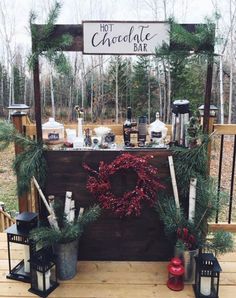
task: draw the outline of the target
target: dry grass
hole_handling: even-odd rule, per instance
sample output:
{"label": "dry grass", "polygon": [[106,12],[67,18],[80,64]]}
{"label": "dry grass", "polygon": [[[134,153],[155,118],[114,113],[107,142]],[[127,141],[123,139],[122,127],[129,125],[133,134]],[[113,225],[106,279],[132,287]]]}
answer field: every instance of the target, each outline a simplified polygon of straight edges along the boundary
{"label": "dry grass", "polygon": [[5,150],[0,152],[0,201],[4,202],[6,207],[7,212],[8,211],[12,211],[13,213],[18,210],[18,205],[16,193],[16,178],[13,171],[12,167],[12,163],[14,156],[14,146],[12,145]]}

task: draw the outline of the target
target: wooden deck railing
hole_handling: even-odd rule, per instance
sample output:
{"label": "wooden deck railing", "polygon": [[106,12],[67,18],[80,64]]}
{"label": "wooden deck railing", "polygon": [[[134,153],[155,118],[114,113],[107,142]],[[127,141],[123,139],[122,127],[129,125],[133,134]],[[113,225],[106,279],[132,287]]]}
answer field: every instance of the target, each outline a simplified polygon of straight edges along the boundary
{"label": "wooden deck railing", "polygon": [[0,232],[2,232],[9,227],[15,223],[15,221],[9,214],[2,210],[0,210]]}
{"label": "wooden deck railing", "polygon": [[[214,134],[213,138],[217,136],[220,141],[218,154],[219,154],[217,169],[217,177],[218,197],[219,199],[223,184],[223,176],[227,175],[228,185],[227,190],[229,193],[228,200],[225,206],[225,213],[227,217],[223,223],[219,213],[216,214],[216,218],[214,223],[211,223],[209,228],[212,230],[221,229],[227,230],[232,232],[232,231],[236,232],[236,225],[234,212],[235,214],[236,210],[235,183],[236,170],[235,172],[236,152],[236,124],[215,124],[213,127]],[[229,139],[233,142],[232,149],[233,150],[227,151],[227,157],[229,166],[227,166],[227,174],[224,166],[226,155],[224,148],[225,148],[225,141],[227,141],[226,137],[231,138]]]}
{"label": "wooden deck railing", "polygon": [[[108,127],[112,130],[114,134],[119,136],[123,135],[123,126],[120,124],[104,124],[104,126]],[[36,125],[34,124],[28,124],[24,126],[24,130],[25,134],[31,137],[35,137],[36,135]],[[83,129],[90,128],[88,129],[92,130],[97,127],[102,126],[101,124],[85,124],[84,126],[83,124]],[[66,129],[70,128],[71,129],[77,129],[77,124],[66,124],[65,126],[64,124],[65,132],[65,137],[66,135]],[[167,134],[170,135],[171,135],[172,126],[171,125],[167,125],[168,130]]]}

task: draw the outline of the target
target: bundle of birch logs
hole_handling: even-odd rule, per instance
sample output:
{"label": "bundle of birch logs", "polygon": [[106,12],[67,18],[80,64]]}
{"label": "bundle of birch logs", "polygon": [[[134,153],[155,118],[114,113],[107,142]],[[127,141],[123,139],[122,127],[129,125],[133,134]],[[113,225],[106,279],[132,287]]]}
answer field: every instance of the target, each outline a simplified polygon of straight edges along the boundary
{"label": "bundle of birch logs", "polygon": [[[189,198],[188,222],[194,222],[195,213],[196,193],[197,179],[193,177],[193,178],[190,179]],[[180,207],[178,191],[176,180],[174,165],[173,158],[172,156],[168,156],[169,165],[170,169],[171,179],[172,183],[173,191],[177,213],[180,214]]]}
{"label": "bundle of birch logs", "polygon": [[[38,191],[41,198],[45,206],[49,213],[48,217],[47,218],[51,227],[57,230],[60,230],[58,224],[54,209],[54,201],[55,197],[52,195],[48,196],[48,202],[40,187],[35,177],[33,177],[33,182]],[[75,202],[72,198],[72,192],[68,191],[66,191],[65,201],[64,212],[66,216],[68,222],[72,223],[75,219]],[[84,210],[85,209],[81,207],[79,211],[78,218],[80,218],[83,214]]]}

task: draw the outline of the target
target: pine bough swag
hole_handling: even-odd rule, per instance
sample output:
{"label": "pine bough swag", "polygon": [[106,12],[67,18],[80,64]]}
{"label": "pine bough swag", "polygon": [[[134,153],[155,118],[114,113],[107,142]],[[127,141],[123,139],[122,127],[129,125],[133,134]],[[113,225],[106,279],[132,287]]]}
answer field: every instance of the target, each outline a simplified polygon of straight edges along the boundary
{"label": "pine bough swag", "polygon": [[[158,170],[154,167],[148,164],[147,160],[151,158],[151,156],[147,157],[139,157],[126,153],[117,157],[114,161],[109,164],[103,162],[100,162],[98,171],[93,170],[86,164],[84,164],[84,168],[90,172],[93,176],[89,176],[87,183],[87,188],[98,200],[103,208],[110,210],[120,217],[134,215],[139,216],[141,213],[141,203],[145,201],[152,207],[156,201],[157,197],[157,191],[161,188],[165,188],[157,181],[157,176]],[[120,170],[128,170],[132,169],[137,175],[137,180],[135,188],[131,191],[125,192],[123,196],[116,196],[112,191],[112,186],[109,178]]]}
{"label": "pine bough swag", "polygon": [[15,159],[13,163],[13,167],[16,174],[18,178],[17,181],[17,190],[19,195],[22,195],[28,191],[30,187],[30,183],[33,176],[35,177],[41,186],[43,186],[45,181],[46,175],[46,161],[44,157],[44,151],[47,147],[41,142],[38,142],[27,137],[21,134],[14,128],[12,124],[5,122],[0,122],[0,150],[4,150],[12,143],[19,145],[22,149],[21,153],[15,156]]}

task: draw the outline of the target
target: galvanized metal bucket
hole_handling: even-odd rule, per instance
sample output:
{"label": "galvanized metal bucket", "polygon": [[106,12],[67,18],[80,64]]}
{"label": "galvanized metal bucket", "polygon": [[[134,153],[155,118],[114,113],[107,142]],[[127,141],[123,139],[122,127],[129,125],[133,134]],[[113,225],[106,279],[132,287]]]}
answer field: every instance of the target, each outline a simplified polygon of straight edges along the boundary
{"label": "galvanized metal bucket", "polygon": [[67,243],[59,243],[55,245],[56,262],[57,266],[57,274],[59,279],[62,280],[67,280],[71,279],[76,275],[77,271],[78,250],[78,240],[76,239],[77,240]]}
{"label": "galvanized metal bucket", "polygon": [[184,281],[188,283],[194,283],[195,279],[195,271],[196,269],[195,256],[197,256],[199,252],[199,249],[187,251],[188,250],[182,251],[178,250],[180,249],[175,249],[175,256],[177,256],[181,259],[185,270],[184,277]]}

